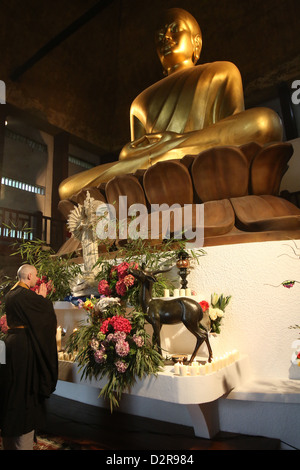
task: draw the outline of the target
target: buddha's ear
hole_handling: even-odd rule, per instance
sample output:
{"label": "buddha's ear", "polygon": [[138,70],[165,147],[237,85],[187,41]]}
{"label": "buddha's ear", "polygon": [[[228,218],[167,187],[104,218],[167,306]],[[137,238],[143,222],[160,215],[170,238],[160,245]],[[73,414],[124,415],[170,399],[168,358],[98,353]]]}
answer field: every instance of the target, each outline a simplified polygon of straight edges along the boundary
{"label": "buddha's ear", "polygon": [[193,61],[195,65],[199,59],[202,47],[202,38],[200,34],[197,34],[193,39],[194,44],[194,48]]}

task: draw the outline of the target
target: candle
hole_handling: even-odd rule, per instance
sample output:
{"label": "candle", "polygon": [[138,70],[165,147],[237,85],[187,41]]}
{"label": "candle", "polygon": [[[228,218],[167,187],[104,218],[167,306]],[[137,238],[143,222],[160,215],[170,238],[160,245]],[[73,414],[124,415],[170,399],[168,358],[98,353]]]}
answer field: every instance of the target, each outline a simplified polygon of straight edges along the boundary
{"label": "candle", "polygon": [[186,289],[185,290],[185,295],[187,296],[191,296],[191,290],[192,289],[188,288]]}
{"label": "candle", "polygon": [[174,366],[174,373],[177,375],[181,374],[180,373],[180,364],[178,361]]}
{"label": "candle", "polygon": [[205,373],[208,374],[212,373],[213,369],[212,371],[212,363],[207,362],[204,367],[205,367]]}
{"label": "candle", "polygon": [[203,376],[203,374],[204,376],[206,372],[205,371],[205,366],[202,364],[200,364],[198,369],[199,371],[199,375]]}
{"label": "candle", "polygon": [[239,359],[239,353],[235,348],[233,351],[233,356],[235,361]]}
{"label": "candle", "polygon": [[191,367],[190,368],[190,375],[194,376],[198,375],[199,371],[199,367],[197,362],[193,362]]}
{"label": "candle", "polygon": [[229,363],[229,356],[228,352],[226,352],[223,357],[224,361],[224,367],[229,365],[230,361]]}
{"label": "candle", "polygon": [[60,351],[61,351],[61,340],[62,328],[59,326],[57,329],[56,338],[57,346],[57,350]]}
{"label": "candle", "polygon": [[225,363],[225,358],[226,357],[222,356],[220,358],[220,368],[224,368],[226,364]]}
{"label": "candle", "polygon": [[181,377],[182,376],[187,376],[188,369],[187,366],[181,364],[179,367]]}
{"label": "candle", "polygon": [[169,289],[164,289],[164,297],[169,297],[170,293],[169,295]]}
{"label": "candle", "polygon": [[175,296],[173,297],[179,297],[179,289],[174,289],[173,295]]}
{"label": "candle", "polygon": [[185,296],[185,289],[180,289],[180,296]]}

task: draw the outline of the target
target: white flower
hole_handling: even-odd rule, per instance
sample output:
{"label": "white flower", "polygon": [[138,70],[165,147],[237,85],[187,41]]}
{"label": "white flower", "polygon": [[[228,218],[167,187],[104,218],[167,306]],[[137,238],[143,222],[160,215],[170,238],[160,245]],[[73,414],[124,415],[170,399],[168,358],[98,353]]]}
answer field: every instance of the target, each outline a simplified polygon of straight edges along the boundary
{"label": "white flower", "polygon": [[103,297],[98,301],[97,306],[100,311],[104,311],[109,307],[112,305],[119,305],[120,300],[119,298],[111,297]]}
{"label": "white flower", "polygon": [[91,344],[90,344],[92,349],[97,350],[99,346],[99,342],[95,339],[92,339]]}
{"label": "white flower", "polygon": [[224,315],[224,311],[218,308],[215,309],[218,317],[223,317]]}
{"label": "white flower", "polygon": [[219,297],[218,294],[214,293],[211,297],[211,303],[212,305],[216,305],[218,301]]}
{"label": "white flower", "polygon": [[218,316],[217,313],[217,309],[210,307],[209,310],[209,316],[212,321],[216,320]]}

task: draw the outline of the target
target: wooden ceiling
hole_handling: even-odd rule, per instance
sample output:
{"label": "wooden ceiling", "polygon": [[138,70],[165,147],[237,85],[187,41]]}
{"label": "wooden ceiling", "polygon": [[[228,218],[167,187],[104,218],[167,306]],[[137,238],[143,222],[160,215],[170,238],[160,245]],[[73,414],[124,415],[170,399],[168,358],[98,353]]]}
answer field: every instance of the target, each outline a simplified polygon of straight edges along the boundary
{"label": "wooden ceiling", "polygon": [[0,5],[0,46],[1,52],[0,79],[5,81],[7,89],[7,102],[31,116],[67,132],[93,145],[104,163],[117,153],[130,138],[129,125],[129,110],[131,102],[143,89],[162,78],[162,70],[154,48],[154,31],[162,10],[169,7],[181,7],[193,14],[200,24],[203,35],[203,48],[199,63],[221,60],[233,61],[239,68],[243,77],[246,105],[253,106],[277,95],[278,84],[300,78],[300,0],[292,0],[152,0],[59,0],[1,0]]}

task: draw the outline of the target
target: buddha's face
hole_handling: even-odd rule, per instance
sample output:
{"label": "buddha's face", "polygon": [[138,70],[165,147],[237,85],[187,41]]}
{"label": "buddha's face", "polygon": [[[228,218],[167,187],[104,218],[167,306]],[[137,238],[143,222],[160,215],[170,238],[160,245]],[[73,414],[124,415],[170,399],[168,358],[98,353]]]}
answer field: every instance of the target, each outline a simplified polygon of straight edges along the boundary
{"label": "buddha's face", "polygon": [[155,37],[156,43],[156,49],[161,62],[165,70],[175,69],[179,64],[185,64],[189,66],[193,65],[193,58],[195,50],[195,39],[186,20],[179,16],[170,16],[165,19],[163,26],[157,30]]}

